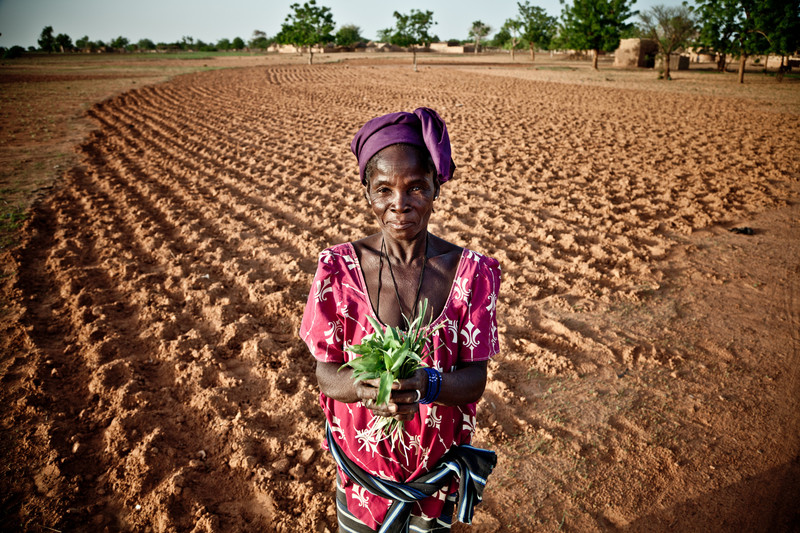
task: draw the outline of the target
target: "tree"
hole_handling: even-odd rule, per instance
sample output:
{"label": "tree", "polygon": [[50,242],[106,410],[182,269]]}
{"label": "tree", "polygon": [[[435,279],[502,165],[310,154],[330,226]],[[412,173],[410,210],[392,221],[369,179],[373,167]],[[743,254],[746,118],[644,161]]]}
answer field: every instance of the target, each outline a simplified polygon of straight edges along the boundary
{"label": "tree", "polygon": [[245,44],[242,38],[238,37],[234,38],[231,44],[232,48],[236,50],[240,50],[245,48]]}
{"label": "tree", "polygon": [[75,41],[75,45],[78,49],[83,50],[90,49],[92,44],[93,44],[89,38],[87,34]]}
{"label": "tree", "polygon": [[[593,54],[593,69],[598,70],[598,57],[601,50],[610,52],[619,47],[620,33],[630,28],[632,24],[625,22],[631,17],[638,13],[631,11],[628,0],[574,0],[573,5],[564,8],[562,15],[562,33],[561,37],[566,45],[571,48],[581,50],[591,50]],[[634,4],[635,0],[631,0],[630,4]]]}
{"label": "tree", "polygon": [[220,50],[229,50],[231,47],[231,43],[229,39],[225,38],[222,38],[218,40],[216,44],[216,48]]}
{"label": "tree", "polygon": [[734,47],[733,39],[738,30],[738,0],[707,0],[698,2],[696,9],[699,21],[699,29],[698,44],[708,51],[712,51],[718,55],[717,68],[723,73],[726,69],[727,55],[733,51]]}
{"label": "tree", "polygon": [[362,42],[365,40],[360,33],[360,27],[352,24],[348,24],[340,27],[335,36],[335,41],[338,46],[351,46],[357,43]]}
{"label": "tree", "polygon": [[656,41],[664,64],[663,79],[670,80],[670,57],[672,53],[687,46],[688,42],[695,34],[695,24],[688,6],[670,7],[657,5],[639,14],[640,21],[640,33],[642,37]]}
{"label": "tree", "polygon": [[412,8],[409,14],[402,14],[396,11],[392,14],[396,20],[395,27],[378,31],[381,39],[398,46],[411,48],[413,57],[413,70],[417,72],[416,45],[425,45],[431,42],[435,38],[428,33],[431,26],[434,24],[432,11],[420,11]]}
{"label": "tree", "polygon": [[2,59],[15,59],[21,57],[25,50],[22,46],[15,45],[10,48],[6,50],[3,50],[2,55]]}
{"label": "tree", "polygon": [[[507,44],[511,39],[511,35],[507,29],[504,24],[495,34],[492,38],[487,41],[487,45],[497,48],[505,48]],[[457,45],[461,43],[456,40],[452,41]]]}
{"label": "tree", "polygon": [[746,60],[750,54],[772,52],[782,54],[792,53],[797,49],[800,24],[799,8],[797,0],[698,0],[696,9],[698,14],[700,30],[698,42],[720,54],[719,68],[724,71],[725,59],[727,54],[739,56],[738,82],[743,83]]}
{"label": "tree", "polygon": [[473,22],[469,31],[469,36],[474,39],[474,47],[475,45],[474,53],[478,54],[481,39],[486,36],[491,32],[492,28],[488,25],[479,20]]}
{"label": "tree", "polygon": [[761,48],[760,52],[766,55],[764,67],[764,72],[767,73],[767,63],[770,54],[781,55],[781,67],[778,72],[782,72],[785,56],[793,54],[800,46],[800,0],[764,0],[755,4],[754,17],[755,29],[764,38],[760,40]]}
{"label": "tree", "polygon": [[128,45],[130,40],[123,36],[119,36],[109,42],[109,46],[111,49],[124,51]]}
{"label": "tree", "polygon": [[251,49],[266,49],[270,46],[270,42],[267,37],[266,33],[260,30],[254,30],[252,37],[248,43],[248,47]]}
{"label": "tree", "polygon": [[331,33],[335,27],[330,7],[316,6],[316,0],[310,0],[301,6],[296,3],[289,6],[294,12],[287,15],[280,31],[276,37],[277,41],[283,44],[291,44],[299,48],[308,47],[309,55],[309,64],[313,64],[313,47],[325,43],[335,40]]}
{"label": "tree", "polygon": [[156,50],[156,45],[151,39],[147,38],[143,38],[138,41],[137,46],[138,50]]}
{"label": "tree", "polygon": [[521,34],[523,27],[522,20],[511,18],[505,21],[500,32],[504,32],[508,35],[508,39],[504,45],[510,45],[511,57],[513,62],[515,59],[515,51],[521,39]]}
{"label": "tree", "polygon": [[55,47],[63,53],[69,51],[73,50],[73,46],[72,39],[68,35],[63,33],[59,33],[55,38]]}
{"label": "tree", "polygon": [[55,39],[53,35],[53,26],[47,26],[43,28],[43,29],[38,40],[38,43],[41,50],[49,53],[53,51],[55,46]]}
{"label": "tree", "polygon": [[200,51],[207,52],[217,51],[218,49],[215,43],[207,43],[200,39],[198,39],[195,45],[196,49]]}
{"label": "tree", "polygon": [[530,48],[531,62],[535,61],[535,48],[538,47],[545,50],[549,49],[557,29],[557,18],[549,16],[543,8],[536,6],[531,6],[527,0],[524,4],[519,2],[518,6],[522,28],[522,32],[521,36],[527,41]]}

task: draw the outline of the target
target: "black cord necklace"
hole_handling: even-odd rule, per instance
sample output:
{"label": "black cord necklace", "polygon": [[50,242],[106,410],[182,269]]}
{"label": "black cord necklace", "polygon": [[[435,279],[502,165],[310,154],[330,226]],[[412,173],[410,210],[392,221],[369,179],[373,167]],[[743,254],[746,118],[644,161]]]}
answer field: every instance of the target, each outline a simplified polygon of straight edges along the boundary
{"label": "black cord necklace", "polygon": [[[379,269],[379,284],[378,289],[376,314],[378,315],[378,320],[382,322],[379,315],[380,305],[380,295],[382,287],[382,273],[384,254],[386,254],[386,260],[389,266],[390,275],[393,283],[396,299],[402,315],[403,313],[403,308],[396,281],[393,272],[391,262],[386,251],[385,242],[382,236]],[[412,322],[417,312],[417,307],[427,262],[428,244],[428,238],[429,234],[426,231],[425,250],[423,258],[423,263],[419,278],[413,305],[411,308],[411,317],[409,320]]]}

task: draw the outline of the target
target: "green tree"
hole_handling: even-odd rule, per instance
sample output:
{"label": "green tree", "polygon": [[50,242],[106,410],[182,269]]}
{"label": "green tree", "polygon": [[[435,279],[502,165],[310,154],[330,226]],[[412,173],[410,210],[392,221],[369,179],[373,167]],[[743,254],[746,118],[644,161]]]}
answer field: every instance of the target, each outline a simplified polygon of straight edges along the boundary
{"label": "green tree", "polygon": [[338,46],[351,46],[359,42],[363,42],[365,39],[360,33],[360,27],[352,24],[348,24],[340,27],[335,36],[335,41]]}
{"label": "green tree", "polygon": [[515,51],[520,43],[521,39],[521,33],[524,27],[522,21],[514,18],[510,18],[505,21],[499,33],[504,32],[508,35],[508,38],[503,45],[510,48],[512,62],[515,60]]}
{"label": "green tree", "polygon": [[[251,49],[266,49],[270,46],[270,42],[267,37],[266,33],[260,30],[254,30],[252,37],[248,43],[248,47]],[[241,47],[244,48],[244,46]]]}
{"label": "green tree", "polygon": [[538,6],[531,6],[527,0],[525,3],[518,2],[518,7],[520,15],[521,29],[521,35],[528,43],[530,49],[531,61],[535,61],[535,47],[546,50],[550,48],[552,41],[556,34],[557,28],[557,18],[548,15],[544,9]]}
{"label": "green tree", "polygon": [[433,20],[433,12],[411,9],[410,14],[403,14],[396,11],[392,14],[396,20],[395,27],[379,31],[379,38],[397,46],[408,47],[412,50],[413,60],[413,70],[417,72],[416,45],[425,45],[433,41],[435,37],[428,33],[432,25],[437,24]]}
{"label": "green tree", "polygon": [[75,41],[75,45],[78,49],[83,50],[89,49],[90,48],[92,43],[87,34]]}
{"label": "green tree", "polygon": [[687,6],[671,7],[657,5],[639,14],[640,21],[639,30],[642,37],[656,41],[663,61],[664,67],[663,79],[670,80],[670,57],[672,53],[685,48],[696,33],[694,20],[691,12]]}
{"label": "green tree", "polygon": [[313,64],[313,47],[335,40],[331,33],[335,26],[330,7],[317,6],[316,0],[310,0],[302,5],[295,3],[289,7],[294,11],[288,14],[276,38],[279,43],[286,44],[291,44],[299,48],[307,47],[309,52],[309,64]]}
{"label": "green tree", "polygon": [[593,69],[598,70],[598,57],[601,50],[610,52],[618,48],[621,33],[633,25],[626,20],[638,13],[631,11],[631,6],[636,0],[620,0],[573,0],[573,4],[564,8],[562,12],[562,38],[565,45],[570,48],[581,50],[591,50],[593,54]]}
{"label": "green tree", "polygon": [[755,4],[754,17],[754,23],[757,33],[763,37],[760,41],[760,52],[766,55],[764,67],[764,72],[767,73],[767,63],[770,54],[781,55],[781,71],[786,56],[795,53],[800,47],[800,0],[763,0]]}
{"label": "green tree", "polygon": [[217,51],[217,46],[212,43],[207,43],[200,39],[197,39],[195,45],[195,49],[201,51],[206,52]]}
{"label": "green tree", "polygon": [[479,20],[473,22],[470,29],[468,34],[470,38],[474,39],[474,53],[478,54],[481,39],[487,36],[491,32],[492,28],[488,25]]}
{"label": "green tree", "polygon": [[699,43],[720,54],[720,67],[723,72],[727,53],[739,57],[738,82],[743,83],[747,56],[753,54],[770,52],[784,54],[793,52],[797,49],[800,25],[797,0],[698,0],[696,8],[700,26]]}
{"label": "green tree", "polygon": [[[505,27],[501,27],[495,34],[488,42],[489,45],[496,48],[505,48],[507,44],[511,38],[511,35]],[[455,43],[460,44],[460,42],[454,41]]]}
{"label": "green tree", "polygon": [[235,37],[231,43],[231,47],[236,50],[241,50],[245,48],[245,44],[242,38],[238,37]]}
{"label": "green tree", "polygon": [[2,59],[15,59],[21,57],[25,50],[24,48],[18,45],[14,45],[7,49],[2,51]]}
{"label": "green tree", "polygon": [[114,50],[119,50],[124,51],[129,44],[129,40],[123,36],[119,36],[110,41],[108,46]]}
{"label": "green tree", "polygon": [[739,0],[701,0],[695,9],[698,16],[699,26],[698,44],[706,50],[718,54],[717,68],[722,72],[726,71],[727,56],[735,50],[734,37],[739,32]]}
{"label": "green tree", "polygon": [[53,26],[47,26],[43,28],[43,29],[38,40],[38,43],[41,50],[49,53],[53,51],[55,46],[55,38],[53,35]]}
{"label": "green tree", "polygon": [[68,35],[63,33],[59,33],[55,38],[55,47],[61,51],[62,53],[70,51],[74,48],[72,40]]}
{"label": "green tree", "polygon": [[142,38],[137,43],[137,48],[140,50],[156,50],[156,45],[151,39],[147,38]]}

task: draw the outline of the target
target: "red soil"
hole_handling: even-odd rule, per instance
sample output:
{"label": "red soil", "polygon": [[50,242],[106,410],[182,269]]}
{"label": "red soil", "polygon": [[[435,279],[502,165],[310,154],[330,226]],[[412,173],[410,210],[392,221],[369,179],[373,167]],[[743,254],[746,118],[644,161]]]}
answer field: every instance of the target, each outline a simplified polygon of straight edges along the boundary
{"label": "red soil", "polygon": [[[437,109],[449,124],[458,178],[445,186],[432,225],[433,233],[500,259],[505,274],[499,304],[502,353],[491,364],[489,385],[479,410],[477,444],[498,450],[499,462],[472,530],[790,531],[800,526],[796,505],[800,498],[800,335],[798,211],[800,116],[746,100],[619,87],[512,71],[485,73],[463,69],[317,65],[264,67],[200,73],[134,90],[90,109],[98,127],[79,148],[81,160],[37,206],[15,258],[11,313],[3,328],[3,478],[3,528],[32,531],[334,531],[333,462],[320,448],[322,425],[312,360],[296,333],[319,249],[375,231],[361,195],[348,140],[373,115],[425,105]],[[753,237],[727,232],[732,225],[755,227]]]}

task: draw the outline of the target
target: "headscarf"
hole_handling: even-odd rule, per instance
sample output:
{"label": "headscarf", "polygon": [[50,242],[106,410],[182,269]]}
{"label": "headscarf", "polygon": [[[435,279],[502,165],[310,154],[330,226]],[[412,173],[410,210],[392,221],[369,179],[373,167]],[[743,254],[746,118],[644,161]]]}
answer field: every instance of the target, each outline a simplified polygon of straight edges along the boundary
{"label": "headscarf", "polygon": [[430,155],[436,169],[438,181],[442,183],[452,178],[456,167],[452,160],[450,143],[446,125],[436,111],[421,106],[412,113],[404,112],[392,113],[371,119],[357,132],[351,144],[351,150],[357,158],[359,164],[361,183],[366,185],[365,169],[368,161],[383,148],[398,143],[407,143],[425,148]]}

